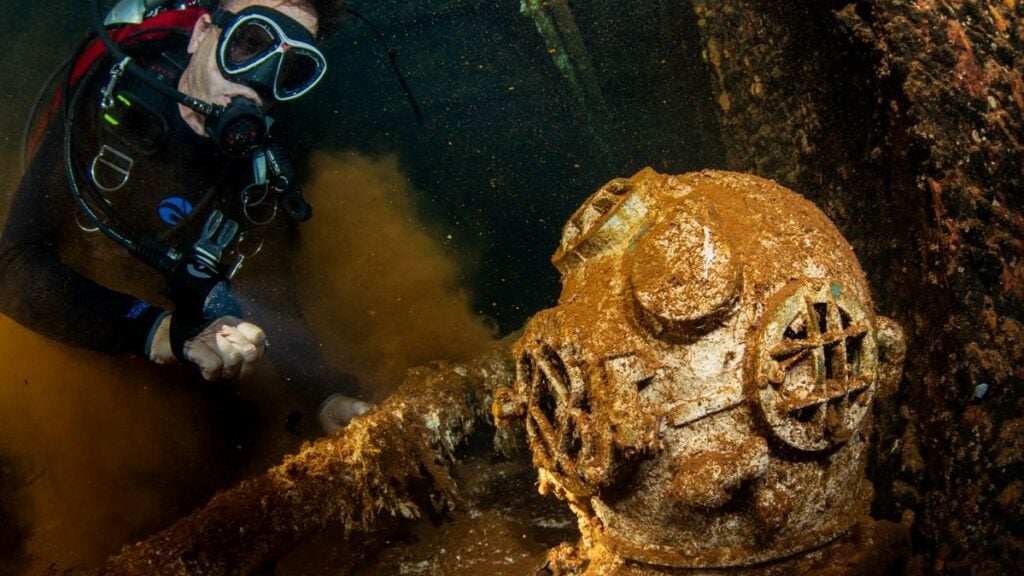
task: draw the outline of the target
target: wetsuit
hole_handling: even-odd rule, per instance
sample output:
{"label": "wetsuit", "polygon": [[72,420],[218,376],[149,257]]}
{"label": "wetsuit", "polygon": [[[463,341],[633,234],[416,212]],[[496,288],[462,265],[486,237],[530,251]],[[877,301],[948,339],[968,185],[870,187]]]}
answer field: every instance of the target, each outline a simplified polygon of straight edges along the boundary
{"label": "wetsuit", "polygon": [[[325,367],[290,290],[288,251],[294,248],[295,224],[281,210],[270,223],[260,224],[272,210],[265,205],[245,209],[242,193],[253,181],[252,159],[231,160],[221,155],[207,138],[200,137],[182,120],[174,102],[166,101],[166,136],[151,150],[132,149],[140,140],[134,135],[105,128],[99,105],[101,88],[108,82],[110,61],[104,58],[77,88],[74,103],[72,157],[85,177],[98,166],[100,183],[111,188],[117,184],[118,170],[107,165],[126,166],[118,152],[132,157],[131,173],[123,186],[107,195],[116,211],[134,230],[182,250],[193,242],[210,211],[217,208],[239,223],[244,240],[235,247],[246,254],[262,246],[258,258],[249,258],[234,287],[273,314],[251,310],[247,318],[264,328],[274,345],[269,357],[307,406],[314,406],[332,392],[354,393],[354,378]],[[54,118],[15,194],[0,242],[0,312],[34,331],[70,345],[106,352],[144,354],[156,320],[174,305],[165,298],[162,277],[103,234],[85,232],[90,223],[79,211],[69,191],[64,156],[64,117]],[[187,62],[182,39],[174,46],[151,47],[139,60],[168,74],[179,74]],[[104,146],[118,151],[100,153]]]}

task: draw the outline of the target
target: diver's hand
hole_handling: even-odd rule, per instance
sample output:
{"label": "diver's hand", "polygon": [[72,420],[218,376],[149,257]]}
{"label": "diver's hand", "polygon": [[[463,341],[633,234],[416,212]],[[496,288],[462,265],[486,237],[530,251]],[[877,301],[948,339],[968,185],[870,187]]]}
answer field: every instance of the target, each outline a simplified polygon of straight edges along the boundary
{"label": "diver's hand", "polygon": [[373,404],[338,393],[330,396],[321,404],[318,414],[319,421],[325,433],[331,434],[347,424],[354,418],[367,412],[373,408]]}
{"label": "diver's hand", "polygon": [[[193,338],[185,342],[183,349],[186,359],[198,366],[204,379],[211,381],[221,379],[232,379],[247,376],[255,364],[262,356],[268,344],[264,331],[257,326],[233,316],[223,316],[214,321]],[[149,359],[158,364],[167,364],[175,361],[170,342],[170,324],[171,316],[167,316],[161,322],[154,334],[150,348]]]}
{"label": "diver's hand", "polygon": [[170,314],[165,314],[161,318],[157,327],[153,329],[147,353],[148,358],[153,362],[157,364],[163,365],[172,363],[176,361],[170,342],[170,324],[171,318]]}

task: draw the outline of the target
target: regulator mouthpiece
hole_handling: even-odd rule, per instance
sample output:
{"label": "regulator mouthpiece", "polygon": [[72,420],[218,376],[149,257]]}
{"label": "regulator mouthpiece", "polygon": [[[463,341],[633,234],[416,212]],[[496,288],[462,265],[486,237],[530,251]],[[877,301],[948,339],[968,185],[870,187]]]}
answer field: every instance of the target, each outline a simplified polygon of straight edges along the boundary
{"label": "regulator mouthpiece", "polygon": [[206,117],[206,133],[225,155],[238,158],[249,156],[264,144],[268,132],[266,116],[255,102],[240,96],[234,98],[226,108],[218,108]]}

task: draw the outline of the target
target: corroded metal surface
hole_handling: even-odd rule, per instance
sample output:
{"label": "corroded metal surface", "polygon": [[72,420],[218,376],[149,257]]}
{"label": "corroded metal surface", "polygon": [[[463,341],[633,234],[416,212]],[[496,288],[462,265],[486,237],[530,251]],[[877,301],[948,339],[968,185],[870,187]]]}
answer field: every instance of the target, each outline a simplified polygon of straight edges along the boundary
{"label": "corroded metal surface", "polygon": [[678,568],[729,568],[784,561],[838,540],[866,519],[873,489],[864,477],[871,402],[881,375],[898,376],[899,355],[880,352],[902,349],[899,327],[875,315],[868,288],[854,253],[826,217],[804,198],[765,179],[721,171],[666,177],[647,168],[631,178],[613,181],[594,194],[569,220],[553,262],[562,273],[563,291],[557,307],[536,314],[513,349],[517,367],[516,386],[498,392],[494,409],[500,422],[524,419],[542,490],[566,500],[577,515],[582,535],[580,553],[594,574],[618,562]]}
{"label": "corroded metal surface", "polygon": [[[485,415],[491,388],[511,382],[512,373],[504,348],[464,364],[438,363],[411,371],[403,385],[376,409],[354,420],[337,435],[321,438],[266,472],[214,497],[207,506],[142,542],[125,548],[99,571],[106,576],[169,576],[254,574],[285,554],[297,543],[330,528],[341,527],[346,535],[368,533],[398,519],[418,518],[424,510],[443,510],[453,505],[458,490],[450,474],[454,451],[474,430]],[[346,544],[353,553],[361,548],[355,538]]]}
{"label": "corroded metal surface", "polygon": [[901,393],[878,405],[874,419],[878,435],[872,476],[879,493],[874,506],[878,514],[913,526],[917,569],[923,572],[1005,574],[1024,566],[1024,539],[1019,528],[1024,520],[1024,386],[1024,207],[1020,191],[1024,185],[1024,2],[949,0],[790,3],[759,0],[697,0],[691,3],[696,13],[730,169],[757,173],[804,192],[834,220],[854,247],[871,280],[878,307],[897,316],[907,332],[909,354]]}

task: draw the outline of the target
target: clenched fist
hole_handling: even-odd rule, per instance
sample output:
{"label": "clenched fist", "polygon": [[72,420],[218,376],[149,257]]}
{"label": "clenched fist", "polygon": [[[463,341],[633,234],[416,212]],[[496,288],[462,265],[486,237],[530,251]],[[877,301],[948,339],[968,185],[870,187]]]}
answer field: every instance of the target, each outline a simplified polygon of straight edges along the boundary
{"label": "clenched fist", "polygon": [[[247,376],[255,364],[262,356],[268,345],[265,333],[260,327],[233,316],[224,316],[215,320],[194,337],[186,341],[183,348],[186,359],[198,366],[204,379],[211,381],[222,379],[233,379]],[[172,363],[175,359],[170,346],[170,316],[165,316],[155,330],[150,346],[149,357],[154,363],[165,364]]]}

